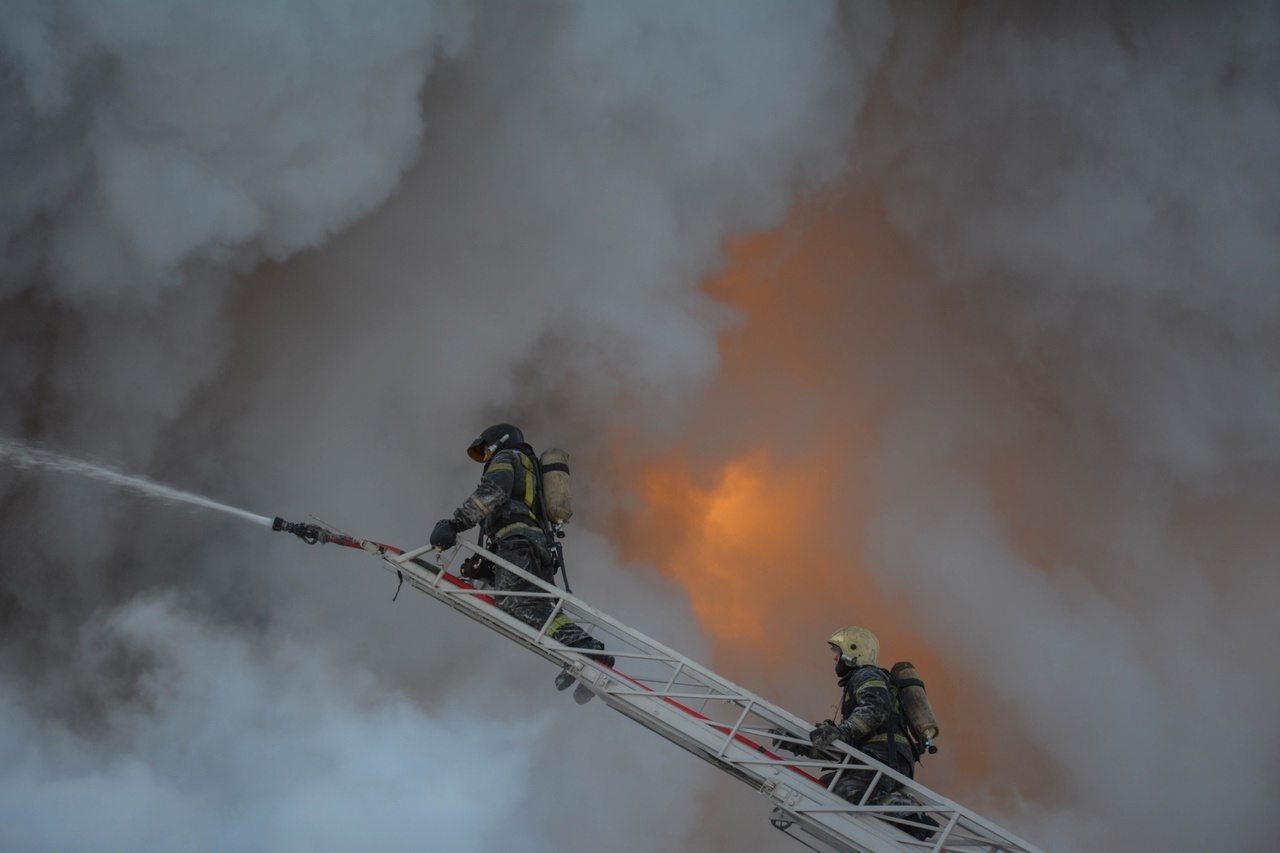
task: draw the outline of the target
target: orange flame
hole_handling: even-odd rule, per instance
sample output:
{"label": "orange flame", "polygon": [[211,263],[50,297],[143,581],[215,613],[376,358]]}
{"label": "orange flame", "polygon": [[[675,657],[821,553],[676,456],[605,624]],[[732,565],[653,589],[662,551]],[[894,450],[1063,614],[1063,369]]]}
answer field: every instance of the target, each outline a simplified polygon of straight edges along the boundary
{"label": "orange flame", "polygon": [[[880,637],[887,661],[912,659],[926,678],[952,758],[949,773],[980,774],[987,760],[982,725],[968,721],[987,718],[989,709],[950,678],[945,651],[932,649],[908,602],[887,596],[862,565],[865,529],[872,514],[864,464],[877,449],[881,410],[896,390],[877,381],[877,360],[901,354],[920,318],[898,284],[911,271],[910,262],[877,210],[854,224],[845,212],[804,210],[786,228],[733,242],[724,273],[704,283],[706,292],[740,311],[740,321],[721,334],[722,373],[687,431],[697,441],[618,468],[640,500],[620,520],[620,535],[627,558],[650,562],[686,589],[694,610],[716,645],[718,666],[814,720],[831,715],[837,697],[825,640],[830,633],[849,624],[864,624]],[[945,712],[966,705],[965,724]]]}
{"label": "orange flame", "polygon": [[779,652],[775,636],[779,604],[801,597],[806,575],[827,575],[835,571],[832,565],[813,566],[813,557],[804,557],[802,570],[797,572],[796,555],[807,552],[803,538],[810,534],[829,485],[823,471],[811,467],[785,468],[776,464],[764,450],[754,450],[721,466],[711,483],[701,487],[691,474],[692,467],[679,452],[648,466],[639,487],[653,517],[661,519],[660,527],[678,530],[665,555],[654,555],[666,572],[680,581],[688,590],[694,610],[711,633],[725,647],[748,648],[754,657],[774,658]]}
{"label": "orange flame", "polygon": [[[740,321],[721,335],[722,378],[711,391],[688,433],[698,437],[697,446],[672,449],[644,462],[632,486],[643,500],[621,523],[624,547],[629,557],[651,562],[684,586],[700,619],[724,655],[761,662],[767,671],[777,673],[798,654],[811,654],[824,672],[829,666],[824,639],[830,632],[860,618],[869,619],[878,603],[859,564],[865,500],[857,483],[857,464],[873,441],[874,418],[842,410],[847,406],[834,393],[833,376],[845,351],[828,351],[844,310],[842,289],[822,285],[810,252],[802,251],[790,229],[738,240],[729,247],[726,271],[705,284],[706,291],[740,310]],[[846,274],[858,268],[852,258],[839,259]],[[847,250],[849,240],[835,242]]]}

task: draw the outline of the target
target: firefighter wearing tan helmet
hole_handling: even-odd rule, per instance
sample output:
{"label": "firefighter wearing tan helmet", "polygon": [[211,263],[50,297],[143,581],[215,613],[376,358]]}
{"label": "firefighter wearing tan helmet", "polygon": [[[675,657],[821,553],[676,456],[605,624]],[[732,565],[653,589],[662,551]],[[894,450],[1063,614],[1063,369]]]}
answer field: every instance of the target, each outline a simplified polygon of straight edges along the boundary
{"label": "firefighter wearing tan helmet", "polygon": [[[838,721],[824,721],[811,731],[812,752],[821,752],[838,741],[847,743],[911,779],[915,764],[924,751],[937,751],[932,742],[939,730],[920,679],[909,662],[898,663],[890,673],[879,666],[880,643],[874,634],[864,627],[850,626],[834,632],[827,641],[835,659],[835,669],[842,691]],[[875,780],[867,802],[877,805],[919,805],[901,793],[902,783],[884,774],[876,781],[874,770],[848,771],[835,782],[834,793],[858,804]],[[910,823],[899,827],[917,838],[929,838],[936,823],[924,813],[903,815]],[[821,780],[828,785],[835,774],[829,774]]]}

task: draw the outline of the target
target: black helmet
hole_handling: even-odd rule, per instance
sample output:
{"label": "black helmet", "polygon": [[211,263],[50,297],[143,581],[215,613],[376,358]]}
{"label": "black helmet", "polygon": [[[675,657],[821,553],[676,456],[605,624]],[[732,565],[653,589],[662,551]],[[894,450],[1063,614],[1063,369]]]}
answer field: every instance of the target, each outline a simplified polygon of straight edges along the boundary
{"label": "black helmet", "polygon": [[498,424],[485,429],[469,446],[467,452],[470,458],[478,462],[483,462],[486,447],[494,452],[511,445],[524,443],[523,432],[512,424]]}

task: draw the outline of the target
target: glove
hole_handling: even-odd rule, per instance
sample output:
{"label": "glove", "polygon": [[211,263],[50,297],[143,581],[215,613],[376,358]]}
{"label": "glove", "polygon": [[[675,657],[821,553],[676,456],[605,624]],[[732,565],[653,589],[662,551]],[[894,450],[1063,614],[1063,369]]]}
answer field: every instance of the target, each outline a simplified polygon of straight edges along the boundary
{"label": "glove", "polygon": [[812,743],[819,748],[826,748],[836,741],[840,739],[841,731],[839,727],[829,721],[825,721],[812,730],[809,736]]}
{"label": "glove", "polygon": [[457,534],[457,525],[452,519],[445,519],[438,522],[431,533],[429,541],[432,547],[442,550],[450,548],[456,544]]}
{"label": "glove", "polygon": [[[774,737],[772,740],[772,746],[775,751],[786,750],[798,755],[808,750],[806,747],[788,740],[781,739],[780,737]],[[784,738],[793,737],[790,733],[780,728],[777,727],[769,729],[769,734]]]}

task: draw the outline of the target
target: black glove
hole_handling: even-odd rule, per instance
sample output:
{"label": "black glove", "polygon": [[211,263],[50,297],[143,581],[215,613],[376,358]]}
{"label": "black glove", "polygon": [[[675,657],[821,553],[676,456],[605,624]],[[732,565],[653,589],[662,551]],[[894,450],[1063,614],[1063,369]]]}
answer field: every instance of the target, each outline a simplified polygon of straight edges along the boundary
{"label": "black glove", "polygon": [[809,735],[811,741],[817,748],[826,748],[836,741],[840,739],[841,731],[839,727],[829,721],[825,721],[812,730]]}
{"label": "black glove", "polygon": [[458,528],[453,519],[443,519],[436,524],[430,536],[430,545],[438,549],[444,550],[452,547],[456,544]]}
{"label": "black glove", "polygon": [[786,750],[796,754],[800,754],[808,748],[791,741],[782,739],[792,737],[790,733],[781,728],[776,727],[769,729],[769,734],[779,736],[772,739],[772,746],[775,751]]}

